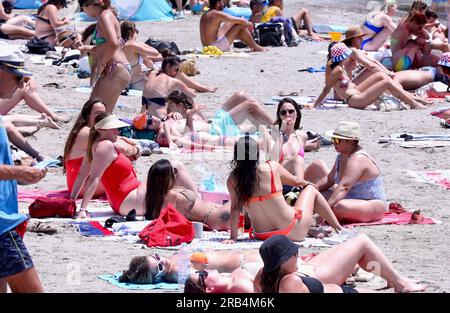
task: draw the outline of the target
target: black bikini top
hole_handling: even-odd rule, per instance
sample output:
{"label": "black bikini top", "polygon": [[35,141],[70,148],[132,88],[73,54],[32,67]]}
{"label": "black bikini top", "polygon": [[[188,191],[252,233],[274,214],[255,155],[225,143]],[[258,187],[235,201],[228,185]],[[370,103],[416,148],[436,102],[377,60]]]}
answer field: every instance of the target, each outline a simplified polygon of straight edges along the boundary
{"label": "black bikini top", "polygon": [[[302,276],[297,273],[294,274],[300,277],[302,281],[307,287],[311,294],[312,293],[324,293],[324,287],[322,283],[318,280],[312,277],[306,276]],[[279,285],[282,278],[287,275],[287,274],[282,276],[277,280],[277,284],[276,289],[278,293],[279,291]]]}

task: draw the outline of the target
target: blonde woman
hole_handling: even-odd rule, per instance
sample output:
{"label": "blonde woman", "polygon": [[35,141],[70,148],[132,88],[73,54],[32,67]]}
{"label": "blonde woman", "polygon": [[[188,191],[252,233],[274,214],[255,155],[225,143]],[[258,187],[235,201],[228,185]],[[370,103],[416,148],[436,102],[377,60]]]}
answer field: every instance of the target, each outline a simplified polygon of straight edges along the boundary
{"label": "blonde woman", "polygon": [[361,25],[362,32],[366,34],[363,38],[360,48],[361,50],[372,51],[376,51],[382,47],[388,38],[393,32],[396,28],[396,24],[393,22],[392,17],[394,17],[397,12],[397,5],[396,0],[385,0],[384,4],[381,11],[377,12],[373,12],[369,14],[365,20]]}

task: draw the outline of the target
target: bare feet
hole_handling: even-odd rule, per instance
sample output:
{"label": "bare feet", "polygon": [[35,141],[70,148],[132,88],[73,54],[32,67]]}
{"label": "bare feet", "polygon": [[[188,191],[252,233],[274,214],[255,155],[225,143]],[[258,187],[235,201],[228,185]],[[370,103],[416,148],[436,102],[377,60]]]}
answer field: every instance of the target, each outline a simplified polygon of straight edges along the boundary
{"label": "bare feet", "polygon": [[269,49],[264,47],[258,46],[255,48],[251,50],[254,52],[265,52],[269,51]]}
{"label": "bare feet", "polygon": [[414,104],[410,105],[410,108],[413,109],[425,109],[428,107],[426,106],[421,104],[416,101],[414,101]]}
{"label": "bare feet", "polygon": [[51,117],[48,116],[44,113],[41,114],[42,119],[43,120],[39,122],[38,127],[45,127],[55,129],[61,129],[60,126],[57,125],[55,121],[53,121]]}
{"label": "bare feet", "polygon": [[399,293],[403,293],[420,292],[425,291],[428,287],[428,285],[422,285],[411,281],[406,279],[405,282],[399,283],[398,286],[394,287],[394,291]]}
{"label": "bare feet", "polygon": [[322,239],[329,236],[331,233],[332,232],[331,229],[324,227],[315,227],[317,228],[312,228],[308,231],[308,235],[311,237],[319,239]]}
{"label": "bare feet", "polygon": [[414,96],[414,99],[415,101],[420,103],[424,105],[433,105],[434,103],[434,101],[432,100],[428,100],[418,96]]}
{"label": "bare feet", "polygon": [[72,118],[71,116],[62,116],[57,114],[53,114],[51,117],[55,122],[59,122],[66,123],[70,122]]}
{"label": "bare feet", "polygon": [[324,40],[322,37],[315,33],[312,33],[311,36],[313,40],[323,42],[321,41],[325,41]]}

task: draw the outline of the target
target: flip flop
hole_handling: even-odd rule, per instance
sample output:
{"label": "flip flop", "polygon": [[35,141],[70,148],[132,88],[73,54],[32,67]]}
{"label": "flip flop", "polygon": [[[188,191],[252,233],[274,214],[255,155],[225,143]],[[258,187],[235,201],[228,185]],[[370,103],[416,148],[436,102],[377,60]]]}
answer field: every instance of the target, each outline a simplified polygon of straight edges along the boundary
{"label": "flip flop", "polygon": [[28,227],[27,230],[31,232],[40,233],[51,235],[56,233],[57,231],[57,229],[50,226],[50,225],[42,223],[43,222],[37,222],[37,223],[33,225]]}

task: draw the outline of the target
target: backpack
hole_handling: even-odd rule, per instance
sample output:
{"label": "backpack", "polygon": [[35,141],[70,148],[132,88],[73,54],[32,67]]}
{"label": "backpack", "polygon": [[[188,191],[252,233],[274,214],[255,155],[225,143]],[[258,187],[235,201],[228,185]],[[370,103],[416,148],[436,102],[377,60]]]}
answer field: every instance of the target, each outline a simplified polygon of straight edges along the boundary
{"label": "backpack", "polygon": [[42,39],[36,38],[38,37],[33,37],[25,44],[28,48],[28,53],[45,55],[48,51],[56,51],[56,50],[53,45]]}
{"label": "backpack", "polygon": [[178,47],[175,42],[166,42],[150,38],[144,43],[156,49],[160,53],[162,53],[165,49],[169,49],[172,53],[173,54],[177,55],[181,55],[181,53]]}
{"label": "backpack", "polygon": [[284,33],[286,45],[290,47],[294,46],[298,46],[298,39],[297,28],[295,20],[293,18],[281,17],[275,17],[270,20],[271,23],[282,23],[284,28]]}
{"label": "backpack", "polygon": [[284,33],[284,28],[283,23],[263,23],[256,26],[254,33],[254,38],[257,43],[262,46],[286,46],[286,43]]}
{"label": "backpack", "polygon": [[187,220],[187,218],[176,209],[170,202],[166,207],[161,210],[159,217],[148,224],[139,234],[140,239],[144,241],[148,247],[160,246],[158,247],[177,246],[183,243],[190,243],[194,238],[194,228],[192,222]]}

